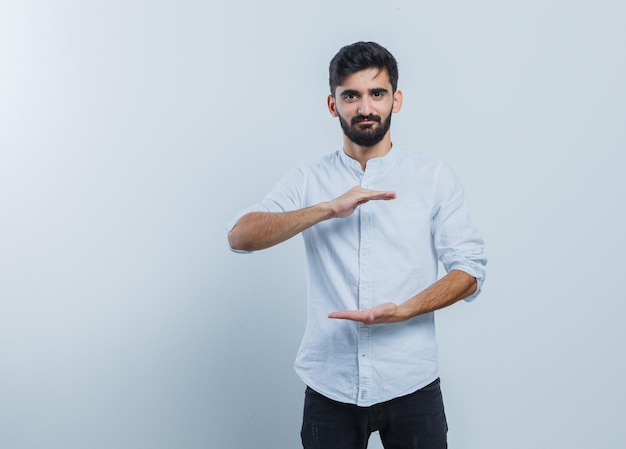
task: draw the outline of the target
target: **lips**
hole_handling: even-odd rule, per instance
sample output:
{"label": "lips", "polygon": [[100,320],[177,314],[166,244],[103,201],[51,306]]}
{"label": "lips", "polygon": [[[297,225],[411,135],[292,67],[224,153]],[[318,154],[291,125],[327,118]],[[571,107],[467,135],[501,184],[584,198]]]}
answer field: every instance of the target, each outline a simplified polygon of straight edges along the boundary
{"label": "lips", "polygon": [[373,115],[366,116],[360,115],[356,116],[352,119],[352,124],[354,125],[356,124],[368,126],[366,125],[372,125],[375,123],[379,123],[381,122],[381,118],[379,116]]}

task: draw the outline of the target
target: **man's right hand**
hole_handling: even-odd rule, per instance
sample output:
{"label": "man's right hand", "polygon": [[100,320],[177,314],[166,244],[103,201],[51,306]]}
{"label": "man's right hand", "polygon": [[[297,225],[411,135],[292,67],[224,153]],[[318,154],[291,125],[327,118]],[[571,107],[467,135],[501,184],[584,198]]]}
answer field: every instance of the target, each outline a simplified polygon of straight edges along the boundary
{"label": "man's right hand", "polygon": [[389,191],[374,191],[355,186],[340,196],[328,202],[323,202],[313,206],[293,211],[280,213],[260,212],[252,212],[241,217],[228,236],[230,247],[236,250],[253,251],[268,248],[284,241],[320,222],[332,218],[345,218],[351,215],[358,206],[373,200],[389,200],[397,198],[395,192]]}
{"label": "man's right hand", "polygon": [[345,218],[349,216],[355,211],[357,207],[372,200],[390,200],[396,198],[396,193],[391,191],[376,191],[362,188],[358,186],[355,186],[342,195],[327,203],[331,208],[333,218]]}

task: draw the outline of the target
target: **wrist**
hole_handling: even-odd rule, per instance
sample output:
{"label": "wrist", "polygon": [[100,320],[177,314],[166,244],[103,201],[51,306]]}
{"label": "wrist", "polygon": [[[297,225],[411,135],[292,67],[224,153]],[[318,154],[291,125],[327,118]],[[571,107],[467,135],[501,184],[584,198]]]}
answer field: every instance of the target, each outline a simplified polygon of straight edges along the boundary
{"label": "wrist", "polygon": [[397,306],[394,315],[397,321],[405,321],[411,319],[415,314],[411,305],[411,301],[407,301],[403,303],[398,305]]}
{"label": "wrist", "polygon": [[316,207],[320,213],[321,221],[327,220],[336,217],[337,215],[332,206],[330,202],[322,202],[318,204],[317,203]]}

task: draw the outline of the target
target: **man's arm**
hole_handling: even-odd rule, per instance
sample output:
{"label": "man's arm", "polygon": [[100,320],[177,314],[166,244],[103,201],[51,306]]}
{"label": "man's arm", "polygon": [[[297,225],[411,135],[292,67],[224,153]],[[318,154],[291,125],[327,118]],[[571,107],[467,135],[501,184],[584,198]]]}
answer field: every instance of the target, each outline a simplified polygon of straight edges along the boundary
{"label": "man's arm", "polygon": [[229,245],[235,250],[253,251],[268,248],[284,241],[320,222],[332,218],[344,218],[350,216],[358,206],[372,200],[390,200],[396,197],[395,192],[385,191],[374,191],[355,186],[344,194],[328,202],[323,202],[313,206],[293,211],[280,213],[262,212],[251,212],[240,218],[235,226],[228,234]]}
{"label": "man's arm", "polygon": [[473,276],[461,270],[451,270],[449,273],[421,292],[399,305],[389,302],[370,309],[335,312],[329,314],[328,318],[344,319],[356,321],[368,324],[390,323],[404,321],[419,315],[446,307],[476,292],[477,282]]}

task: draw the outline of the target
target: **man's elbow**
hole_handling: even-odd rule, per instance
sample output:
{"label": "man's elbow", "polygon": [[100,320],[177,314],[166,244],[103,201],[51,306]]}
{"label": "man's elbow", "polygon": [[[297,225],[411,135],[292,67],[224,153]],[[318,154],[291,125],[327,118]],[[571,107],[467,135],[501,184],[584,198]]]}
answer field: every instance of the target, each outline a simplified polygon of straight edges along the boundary
{"label": "man's elbow", "polygon": [[235,228],[231,229],[228,235],[228,242],[232,250],[239,251],[250,251],[249,244],[244,237],[241,232],[238,232],[236,225]]}

